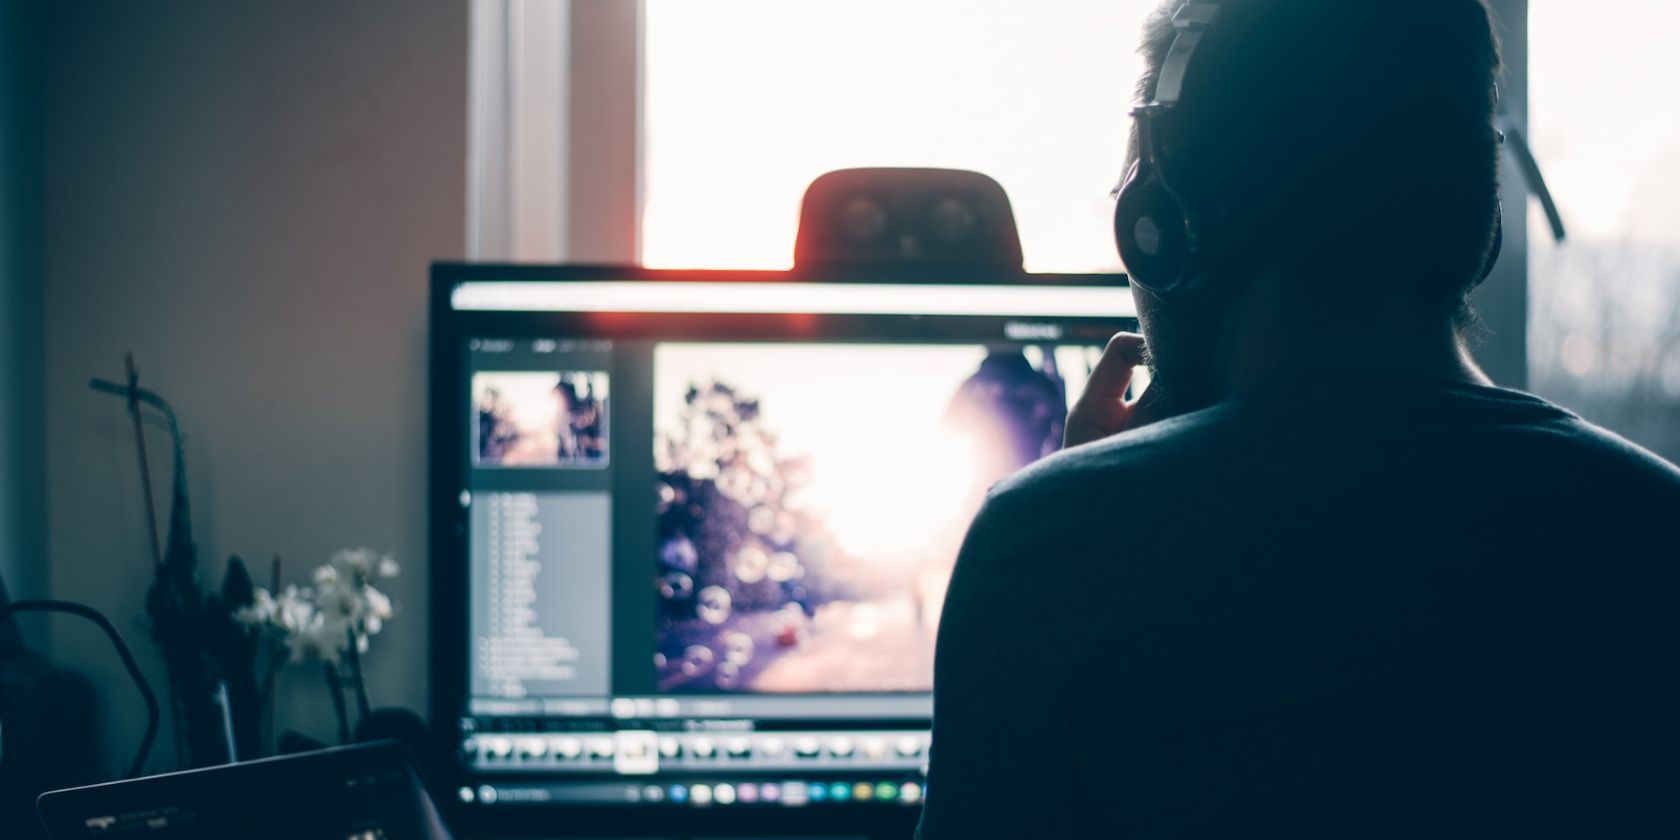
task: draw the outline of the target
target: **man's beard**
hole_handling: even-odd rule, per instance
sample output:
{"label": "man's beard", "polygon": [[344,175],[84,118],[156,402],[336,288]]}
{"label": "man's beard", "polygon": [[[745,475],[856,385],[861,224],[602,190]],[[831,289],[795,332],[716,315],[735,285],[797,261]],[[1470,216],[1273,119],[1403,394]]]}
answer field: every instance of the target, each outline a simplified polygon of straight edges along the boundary
{"label": "man's beard", "polygon": [[1221,379],[1216,363],[1224,340],[1218,314],[1191,305],[1177,304],[1167,311],[1154,313],[1145,326],[1147,345],[1145,361],[1151,372],[1150,392],[1155,392],[1150,413],[1160,418],[1176,416],[1209,407],[1218,401],[1222,392]]}

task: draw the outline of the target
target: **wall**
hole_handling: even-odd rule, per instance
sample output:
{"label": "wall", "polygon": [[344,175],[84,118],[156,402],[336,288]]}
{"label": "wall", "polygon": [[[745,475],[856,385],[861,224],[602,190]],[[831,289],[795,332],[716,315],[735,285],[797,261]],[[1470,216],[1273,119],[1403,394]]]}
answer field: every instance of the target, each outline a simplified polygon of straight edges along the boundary
{"label": "wall", "polygon": [[[393,593],[402,612],[377,641],[367,665],[373,702],[425,709],[426,270],[430,260],[463,255],[468,6],[455,0],[261,3],[175,0],[168,3],[56,3],[48,22],[45,355],[50,575],[54,595],[88,601],[108,613],[145,652],[148,673],[160,688],[165,680],[138,623],[150,562],[132,437],[121,401],[88,390],[89,376],[120,377],[124,351],[134,351],[144,382],[172,400],[189,435],[188,462],[201,555],[212,580],[219,581],[226,556],[235,552],[263,567],[278,552],[294,582],[340,546],[367,545],[395,552],[405,569]],[[65,627],[53,634],[59,655],[84,667],[107,692],[113,763],[131,750],[143,720],[117,665],[92,637]],[[329,737],[331,714],[318,672],[291,671],[283,695],[282,724]],[[155,485],[167,508],[168,440],[155,429],[151,436]],[[151,766],[173,766],[172,739],[166,729]]]}
{"label": "wall", "polygon": [[[21,0],[0,1],[0,583],[0,603],[8,592],[14,599],[40,596],[45,593],[43,467],[40,442],[43,429],[41,358],[41,210],[40,63],[42,57],[36,43],[40,22],[39,8]],[[4,647],[16,625],[0,628],[0,647]],[[39,645],[45,636],[38,623],[31,641]]]}

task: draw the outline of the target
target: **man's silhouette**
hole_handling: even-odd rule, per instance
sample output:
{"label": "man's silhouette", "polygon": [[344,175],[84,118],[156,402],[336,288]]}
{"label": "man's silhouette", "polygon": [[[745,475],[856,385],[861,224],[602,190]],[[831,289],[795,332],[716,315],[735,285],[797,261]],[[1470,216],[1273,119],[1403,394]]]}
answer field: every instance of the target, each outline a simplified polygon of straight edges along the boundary
{"label": "man's silhouette", "polygon": [[[1496,99],[1499,49],[1487,9],[1477,0],[1226,0],[1196,49],[1165,134],[1153,136],[1202,235],[1194,277],[1160,294],[1136,288],[1144,336],[1117,335],[1067,423],[1069,449],[1000,484],[971,528],[947,594],[936,661],[934,738],[922,837],[1061,837],[1680,836],[1679,672],[1673,647],[1680,638],[1680,470],[1540,399],[1492,386],[1470,357],[1467,293],[1483,275],[1498,230]],[[1169,0],[1146,26],[1141,101],[1155,100],[1183,0]],[[1133,367],[1148,362],[1156,378],[1139,405],[1123,400]]]}

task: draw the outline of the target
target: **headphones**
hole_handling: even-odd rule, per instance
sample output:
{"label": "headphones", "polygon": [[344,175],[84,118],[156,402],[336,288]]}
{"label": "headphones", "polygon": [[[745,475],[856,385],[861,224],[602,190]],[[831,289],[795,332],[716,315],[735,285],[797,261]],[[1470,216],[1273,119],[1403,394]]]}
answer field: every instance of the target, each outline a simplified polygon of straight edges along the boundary
{"label": "headphones", "polygon": [[[1189,2],[1178,9],[1172,21],[1176,36],[1163,63],[1152,100],[1131,110],[1137,126],[1138,158],[1118,188],[1114,224],[1116,243],[1131,282],[1160,297],[1199,286],[1208,264],[1209,223],[1198,209],[1210,206],[1193,193],[1190,180],[1172,175],[1174,147],[1169,118],[1182,97],[1184,82],[1196,50],[1220,17],[1220,3],[1215,2]],[[1503,246],[1503,213],[1500,207],[1492,244],[1476,283],[1490,276]]]}

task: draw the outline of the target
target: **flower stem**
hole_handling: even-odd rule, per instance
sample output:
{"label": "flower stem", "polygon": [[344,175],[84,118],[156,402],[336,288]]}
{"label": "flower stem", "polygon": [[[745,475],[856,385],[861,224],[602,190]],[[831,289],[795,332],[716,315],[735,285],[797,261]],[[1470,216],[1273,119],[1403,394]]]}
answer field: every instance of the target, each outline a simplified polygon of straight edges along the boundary
{"label": "flower stem", "polygon": [[285,660],[272,641],[269,645],[269,665],[260,691],[262,699],[261,749],[264,755],[276,754],[277,716],[276,691],[277,681]]}
{"label": "flower stem", "polygon": [[342,682],[335,665],[329,662],[323,666],[337,721],[340,744],[349,744],[351,740],[346,707],[344,699]]}
{"label": "flower stem", "polygon": [[370,705],[367,695],[360,657],[356,628],[347,629],[348,639],[348,659],[351,670],[350,676],[357,703],[358,722],[366,719],[370,711]]}

